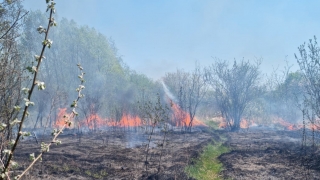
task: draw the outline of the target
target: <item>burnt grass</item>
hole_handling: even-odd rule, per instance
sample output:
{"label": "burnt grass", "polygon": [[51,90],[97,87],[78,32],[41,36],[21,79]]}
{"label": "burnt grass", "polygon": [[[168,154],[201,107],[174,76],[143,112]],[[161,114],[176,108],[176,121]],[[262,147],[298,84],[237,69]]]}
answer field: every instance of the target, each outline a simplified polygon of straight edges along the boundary
{"label": "burnt grass", "polygon": [[229,133],[228,136],[228,140],[225,144],[230,147],[231,151],[220,156],[219,159],[224,165],[224,169],[221,173],[221,176],[225,179],[268,179],[272,180],[281,179],[320,179],[320,168],[319,164],[320,160],[318,153],[314,154],[309,162],[302,163],[306,157],[302,152],[301,148],[302,136],[300,131],[281,131],[261,130],[257,129],[245,132]]}
{"label": "burnt grass", "polygon": [[[59,145],[52,145],[50,151],[43,156],[42,162],[38,162],[33,168],[23,179],[67,179],[71,180],[82,179],[160,179],[189,179],[183,169],[189,164],[192,164],[199,155],[204,147],[209,143],[213,143],[212,137],[220,138],[213,133],[198,132],[184,133],[180,131],[171,132],[167,135],[168,141],[163,148],[160,146],[156,146],[157,142],[161,142],[163,134],[157,132],[153,138],[149,154],[148,169],[148,174],[145,168],[145,147],[148,135],[143,132],[134,132],[118,130],[116,131],[86,133],[80,136],[72,133],[63,135],[59,138],[63,143]],[[35,140],[31,140],[24,141],[19,145],[15,159],[20,165],[15,173],[17,174],[27,167],[27,164],[30,163],[29,154],[35,152],[39,152],[40,146]],[[160,152],[162,152],[160,171],[158,172]],[[43,142],[50,142],[49,137],[44,137]]]}
{"label": "burnt grass", "polygon": [[[297,131],[276,131],[256,129],[247,131],[233,132],[204,130],[190,133],[183,133],[179,131],[175,131],[168,134],[168,143],[163,148],[156,145],[156,143],[161,141],[162,134],[156,132],[151,145],[148,172],[146,172],[145,165],[145,147],[148,135],[142,132],[137,132],[118,130],[87,133],[80,136],[71,132],[67,132],[59,138],[63,144],[57,145],[53,145],[48,153],[44,154],[42,162],[37,163],[24,179],[67,179],[71,180],[82,179],[157,179],[183,180],[190,179],[184,171],[186,166],[194,164],[201,153],[204,146],[215,141],[219,141],[221,133],[228,138],[224,145],[230,147],[230,152],[220,156],[219,159],[225,167],[220,175],[222,179],[320,179],[320,158],[315,155],[307,165],[302,165],[301,144],[301,134]],[[29,154],[34,152],[38,153],[41,146],[31,139],[23,141],[19,145],[15,159],[20,165],[15,173],[21,172],[29,163]],[[160,171],[158,171],[160,152],[163,154],[161,160]],[[49,136],[45,136],[41,140],[45,142],[50,142]]]}

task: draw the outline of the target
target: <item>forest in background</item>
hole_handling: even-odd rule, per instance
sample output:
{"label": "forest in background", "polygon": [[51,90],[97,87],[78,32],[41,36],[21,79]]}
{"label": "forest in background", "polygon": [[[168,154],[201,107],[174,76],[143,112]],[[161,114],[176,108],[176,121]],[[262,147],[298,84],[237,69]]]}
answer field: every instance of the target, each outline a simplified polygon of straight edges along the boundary
{"label": "forest in background", "polygon": [[[119,120],[124,112],[136,115],[138,112],[137,102],[143,98],[147,98],[161,90],[159,84],[142,74],[136,72],[128,67],[117,53],[117,49],[113,40],[108,38],[95,30],[86,26],[79,26],[76,22],[63,18],[57,22],[59,26],[51,31],[50,37],[56,45],[46,52],[46,58],[43,63],[43,68],[40,74],[40,78],[47,83],[47,90],[37,92],[36,101],[41,103],[37,108],[32,109],[39,114],[31,119],[39,119],[39,127],[45,125],[44,121],[53,105],[53,120],[55,120],[57,109],[65,107],[72,98],[76,86],[77,74],[76,64],[79,63],[86,69],[86,96],[80,108],[81,115],[95,113],[105,117],[111,117]],[[26,19],[21,38],[19,40],[19,46],[23,55],[22,62],[28,62],[41,46],[41,36],[33,28],[46,22],[46,15],[38,11],[34,12],[30,12]],[[51,125],[55,122],[51,121]]]}
{"label": "forest in background", "polygon": [[[77,78],[77,69],[73,67],[79,62],[86,70],[86,95],[79,109],[79,119],[86,118],[92,114],[97,114],[104,118],[110,118],[116,121],[120,120],[125,113],[135,116],[143,114],[140,108],[142,104],[150,101],[156,102],[158,92],[163,102],[170,106],[170,100],[175,103],[192,118],[197,117],[204,120],[221,116],[230,121],[229,125],[233,124],[233,121],[248,120],[252,124],[265,125],[280,119],[286,122],[293,123],[301,122],[302,116],[303,91],[307,82],[302,71],[291,72],[289,63],[284,67],[267,75],[261,74],[260,65],[262,60],[248,61],[244,59],[229,61],[225,61],[215,58],[211,67],[202,67],[195,62],[194,71],[188,72],[178,68],[176,72],[170,72],[164,75],[162,79],[155,81],[142,74],[136,72],[126,65],[119,54],[114,40],[87,26],[81,26],[72,20],[62,18],[56,20],[58,26],[51,31],[50,37],[55,45],[45,52],[45,56],[39,78],[46,83],[47,88],[43,91],[36,91],[34,96],[37,106],[31,107],[30,111],[34,112],[29,117],[26,126],[31,128],[50,127],[55,125],[59,110],[68,106],[67,102],[72,101]],[[11,74],[11,76],[20,77],[19,84],[15,83],[16,89],[29,83],[25,67],[26,64],[31,64],[37,51],[41,48],[41,37],[35,28],[47,21],[46,14],[39,11],[30,11],[23,19],[15,35],[17,58],[13,59],[18,65],[14,67],[18,74]],[[247,78],[250,70],[255,70],[255,75],[247,86],[251,88],[241,87],[241,78]],[[21,97],[15,92],[17,98],[15,104],[19,104]],[[8,89],[13,89],[10,85],[4,85]],[[172,95],[168,101],[167,96]]]}
{"label": "forest in background", "polygon": [[[61,143],[57,138],[66,126],[77,131],[80,143],[83,130],[107,130],[112,125],[125,132],[127,127],[131,126],[144,128],[146,134],[150,134],[146,147],[145,171],[148,176],[148,160],[151,138],[158,129],[163,138],[161,145],[163,148],[168,133],[174,130],[173,126],[178,127],[185,133],[191,132],[193,126],[206,127],[219,121],[219,128],[235,132],[257,126],[274,130],[296,130],[302,133],[302,142],[300,150],[304,154],[302,162],[308,165],[317,153],[317,138],[320,128],[319,124],[320,110],[320,72],[319,49],[316,37],[299,46],[295,59],[301,69],[293,73],[287,60],[287,66],[268,75],[261,74],[261,59],[247,60],[243,59],[231,61],[214,58],[211,66],[201,67],[196,61],[193,72],[178,69],[174,72],[169,72],[157,81],[151,79],[130,69],[123,61],[117,51],[115,42],[95,30],[86,26],[80,26],[75,22],[64,18],[60,19],[51,18],[54,10],[55,1],[47,1],[50,18],[39,11],[33,12],[25,11],[18,0],[14,1],[6,1],[0,4],[0,46],[1,50],[0,75],[0,135],[1,147],[5,148],[0,154],[5,163],[2,163],[2,174],[0,179],[6,178],[8,169],[17,165],[12,158],[20,137],[29,136],[33,133],[33,137],[37,138],[36,129],[52,131],[53,139],[47,144],[42,141],[40,153],[36,158],[34,153],[29,154],[32,162],[30,168],[44,153],[48,152],[51,145]],[[65,115],[70,102],[72,110],[70,117]],[[85,96],[82,95],[84,74],[86,80]],[[77,102],[81,97],[83,101],[78,106]],[[47,23],[47,29],[39,25]],[[43,41],[39,33],[46,36]],[[74,110],[77,106],[79,110],[79,114]],[[61,114],[68,119],[61,119]],[[40,56],[36,54],[42,49]],[[122,117],[130,117],[125,121]],[[49,32],[49,27],[55,27]],[[24,112],[19,110],[24,106]],[[42,56],[47,47],[48,51]],[[24,133],[23,128],[29,130]],[[28,167],[21,175],[28,171]],[[77,91],[76,100],[72,101],[75,97]]]}

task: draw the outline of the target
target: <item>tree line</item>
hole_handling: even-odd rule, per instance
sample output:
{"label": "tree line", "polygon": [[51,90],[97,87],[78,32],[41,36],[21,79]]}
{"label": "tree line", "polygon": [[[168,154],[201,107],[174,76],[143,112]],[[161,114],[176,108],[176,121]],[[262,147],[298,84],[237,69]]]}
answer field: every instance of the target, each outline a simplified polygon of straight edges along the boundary
{"label": "tree line", "polygon": [[[119,120],[124,112],[137,115],[142,114],[137,102],[144,103],[150,101],[156,102],[156,94],[160,92],[163,102],[168,102],[165,98],[164,84],[173,96],[170,100],[175,102],[185,113],[181,116],[189,116],[191,121],[183,126],[189,130],[196,115],[204,117],[221,116],[226,120],[228,128],[233,131],[240,130],[240,119],[252,119],[261,124],[268,124],[275,116],[290,122],[297,122],[302,116],[301,106],[313,109],[316,113],[318,105],[302,101],[313,102],[310,98],[317,98],[310,95],[316,92],[309,84],[316,84],[317,74],[316,70],[311,71],[309,66],[316,67],[318,62],[316,40],[310,42],[309,48],[314,57],[308,56],[303,46],[299,47],[300,58],[296,57],[301,70],[292,73],[288,65],[280,74],[275,73],[266,78],[262,75],[260,70],[261,60],[252,61],[242,60],[227,61],[214,58],[211,66],[203,68],[196,64],[194,70],[189,72],[179,69],[175,72],[167,73],[160,81],[155,81],[142,74],[137,73],[125,64],[118,52],[114,41],[94,29],[87,26],[81,26],[72,20],[62,18],[57,20],[58,27],[52,30],[50,37],[55,45],[46,53],[42,71],[38,74],[47,84],[47,90],[36,92],[35,101],[40,105],[29,109],[34,112],[27,124],[30,127],[39,127],[52,126],[56,118],[58,109],[65,106],[73,97],[74,88],[77,84],[76,70],[72,67],[79,62],[86,68],[87,92],[84,102],[80,107],[80,113],[83,118],[88,114],[97,114]],[[41,37],[38,32],[33,30],[40,24],[44,24],[47,20],[45,14],[39,11],[29,12],[27,16],[19,0],[8,3],[3,3],[1,15],[2,30],[1,53],[1,89],[1,122],[5,122],[17,116],[17,114],[9,108],[21,102],[21,85],[30,83],[29,78],[23,65],[31,62],[33,55],[41,46]]]}
{"label": "tree line", "polygon": [[[78,79],[83,83],[83,76],[82,67],[77,65],[81,72],[78,77],[73,75],[79,73],[72,67],[79,63],[86,68],[86,95],[83,103],[79,105],[80,115],[85,117],[89,114],[97,114],[119,120],[124,112],[145,117],[152,122],[152,133],[158,123],[163,125],[167,129],[170,108],[161,104],[176,104],[182,111],[176,120],[182,124],[186,131],[190,131],[196,116],[220,116],[224,118],[227,124],[227,128],[232,131],[239,131],[241,119],[253,119],[261,124],[267,124],[274,118],[280,118],[289,122],[296,122],[303,118],[303,146],[305,150],[310,144],[316,152],[315,134],[320,128],[319,124],[320,112],[320,93],[319,49],[316,37],[307,44],[303,44],[298,47],[298,55],[294,55],[301,70],[294,72],[290,71],[290,65],[286,66],[280,75],[275,73],[268,78],[263,78],[260,68],[261,61],[236,60],[232,61],[221,60],[216,58],[210,66],[203,68],[196,64],[194,70],[189,72],[179,69],[175,72],[167,73],[160,81],[154,81],[149,78],[130,69],[122,60],[112,39],[108,38],[95,30],[86,26],[79,26],[76,22],[64,18],[56,20],[51,18],[55,2],[47,0],[48,8],[50,15],[48,29],[37,25],[48,23],[47,16],[39,11],[28,12],[23,9],[20,0],[8,0],[0,3],[0,96],[0,140],[1,146],[4,150],[0,152],[1,159],[5,159],[0,179],[5,179],[7,170],[14,166],[12,159],[14,151],[20,137],[25,136],[28,132],[22,132],[22,124],[26,117],[26,127],[52,127],[58,109],[67,105],[72,99],[76,99],[71,105],[73,115],[79,114],[75,110],[79,98],[83,98],[81,91],[85,86],[78,86]],[[47,144],[41,144],[41,153],[36,159],[33,153],[33,163],[45,153],[54,141]],[[21,104],[26,106],[23,114],[19,114]],[[47,38],[49,27],[59,25],[50,31],[50,39]],[[54,131],[54,139],[60,134],[62,130]],[[43,49],[40,56],[35,55],[39,49]],[[188,116],[189,122],[180,121]],[[47,91],[33,91],[36,86],[41,90]],[[44,54],[45,47],[52,48]],[[45,40],[38,34],[45,33]],[[40,61],[43,68],[38,72]],[[31,92],[35,94],[31,102]],[[74,91],[80,92],[74,97]],[[306,141],[310,136],[312,141]],[[307,131],[306,126],[312,127]],[[35,107],[29,106],[37,103]]]}
{"label": "tree line", "polygon": [[[71,98],[74,90],[76,77],[74,76],[75,72],[71,67],[78,63],[82,64],[86,69],[86,77],[87,91],[84,103],[80,107],[82,115],[93,113],[106,117],[111,117],[119,121],[124,111],[131,114],[138,114],[138,109],[136,104],[143,95],[145,99],[159,90],[159,85],[149,78],[130,69],[123,61],[120,55],[118,55],[116,46],[113,40],[98,32],[93,28],[86,26],[80,26],[72,20],[63,18],[57,21],[59,26],[52,31],[50,35],[55,44],[51,49],[51,51],[46,53],[46,58],[43,64],[44,68],[40,76],[48,83],[48,90],[45,92],[39,92],[38,101],[43,104],[34,110],[38,112],[37,122],[37,126],[43,127],[45,123],[43,121],[54,104],[54,112],[59,108],[64,107],[66,102]],[[23,56],[22,62],[28,62],[34,51],[40,48],[38,43],[39,37],[38,33],[33,30],[35,26],[46,21],[45,15],[39,11],[30,12],[25,21],[25,25],[23,28],[23,35],[20,39],[20,49]],[[51,126],[56,117],[54,117],[57,113],[52,113]]]}

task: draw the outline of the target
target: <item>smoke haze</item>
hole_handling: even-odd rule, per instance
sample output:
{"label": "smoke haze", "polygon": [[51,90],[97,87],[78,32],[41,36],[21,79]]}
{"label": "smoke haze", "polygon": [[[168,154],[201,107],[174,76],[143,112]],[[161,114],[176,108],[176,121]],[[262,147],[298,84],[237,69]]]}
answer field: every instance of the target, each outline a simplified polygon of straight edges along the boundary
{"label": "smoke haze", "polygon": [[[282,68],[285,64],[284,59],[288,60],[290,65],[294,64],[293,69],[299,69],[293,54],[298,52],[297,47],[320,32],[320,26],[317,18],[320,14],[317,8],[320,4],[316,1],[280,1],[194,1],[104,1],[86,0],[78,1],[74,0],[62,1],[57,0],[58,16],[73,19],[79,24],[93,27],[108,37],[112,37],[124,61],[129,67],[154,79],[159,79],[167,72],[171,72],[178,68],[182,68],[188,71],[193,69],[195,60],[205,66],[214,62],[213,56],[224,60],[243,59],[255,60],[257,58],[263,58],[262,69],[264,73],[269,73],[274,68]],[[25,8],[31,10],[44,9],[44,3],[34,0],[28,0],[24,2]]]}

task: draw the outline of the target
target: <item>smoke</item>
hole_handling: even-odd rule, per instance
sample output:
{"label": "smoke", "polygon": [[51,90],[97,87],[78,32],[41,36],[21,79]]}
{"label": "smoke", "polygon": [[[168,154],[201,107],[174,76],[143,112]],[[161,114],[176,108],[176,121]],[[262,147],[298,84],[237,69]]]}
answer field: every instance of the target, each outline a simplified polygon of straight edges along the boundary
{"label": "smoke", "polygon": [[171,99],[171,100],[176,101],[176,98],[175,97],[170,91],[167,87],[163,80],[161,79],[160,81],[162,85],[166,95]]}

